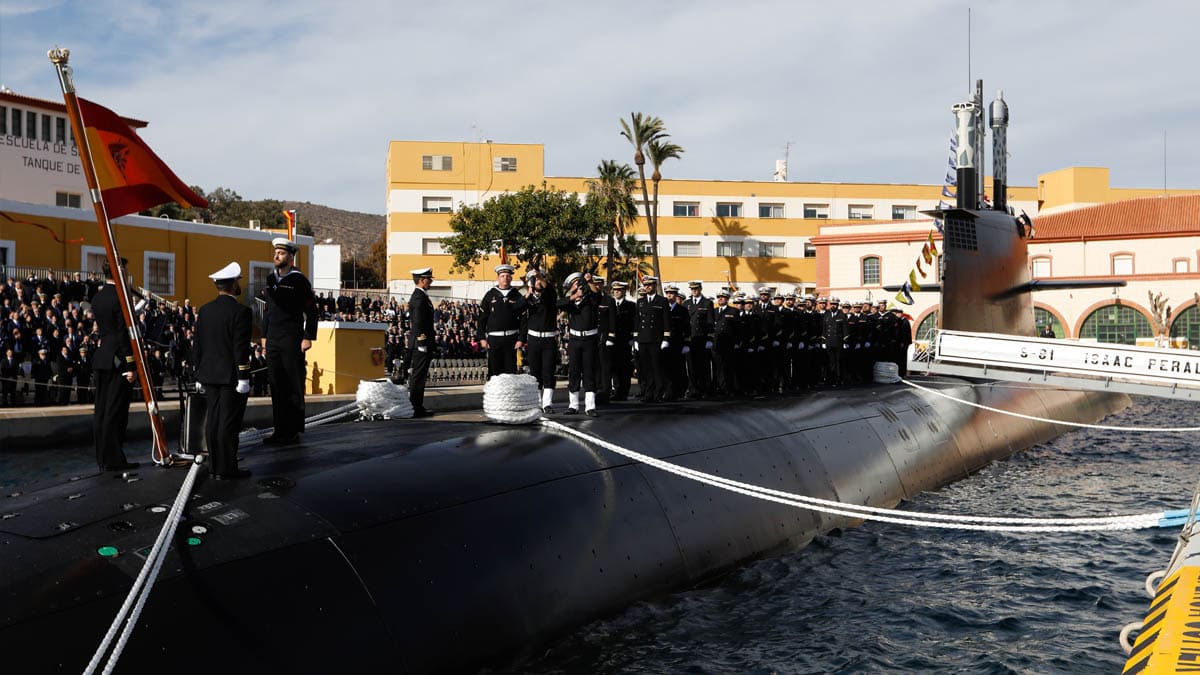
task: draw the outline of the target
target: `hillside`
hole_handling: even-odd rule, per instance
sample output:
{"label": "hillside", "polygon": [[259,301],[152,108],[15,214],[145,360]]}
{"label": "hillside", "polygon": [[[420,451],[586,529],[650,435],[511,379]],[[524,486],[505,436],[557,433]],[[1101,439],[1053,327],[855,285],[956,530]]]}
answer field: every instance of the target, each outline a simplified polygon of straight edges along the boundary
{"label": "hillside", "polygon": [[308,202],[282,201],[284,209],[295,209],[299,220],[306,221],[311,226],[315,243],[324,243],[325,239],[332,239],[331,243],[342,245],[344,259],[349,260],[352,253],[360,261],[368,256],[371,246],[383,235],[386,225],[386,217],[382,215],[348,211]]}

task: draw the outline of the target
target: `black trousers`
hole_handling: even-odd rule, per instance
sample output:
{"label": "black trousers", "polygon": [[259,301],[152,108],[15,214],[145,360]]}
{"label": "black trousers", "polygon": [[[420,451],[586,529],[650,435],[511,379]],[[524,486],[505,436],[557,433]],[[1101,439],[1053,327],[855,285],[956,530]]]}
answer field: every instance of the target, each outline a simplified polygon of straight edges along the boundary
{"label": "black trousers", "polygon": [[305,414],[304,387],[306,372],[304,352],[300,350],[298,342],[295,346],[274,346],[268,341],[267,358],[268,376],[271,392],[274,435],[281,438],[289,438],[303,431]]}
{"label": "black trousers", "polygon": [[712,353],[704,346],[709,340],[705,337],[699,337],[690,339],[690,352],[686,355],[688,371],[688,393],[693,396],[702,396],[709,393],[712,380]]}
{"label": "black trousers", "polygon": [[597,369],[598,349],[598,336],[580,337],[573,336],[568,341],[568,392],[579,392],[581,388],[586,392],[595,392],[596,388],[595,375]]}
{"label": "black trousers", "polygon": [[122,371],[114,369],[94,370],[94,375],[97,386],[93,423],[96,459],[100,468],[122,464],[127,461],[122,449],[125,441],[133,386],[126,380]]}
{"label": "black trousers", "polygon": [[642,401],[655,400],[669,393],[670,382],[663,357],[662,351],[658,342],[638,343],[638,376]]}
{"label": "black trousers", "polygon": [[489,378],[499,374],[517,374],[517,362],[515,345],[517,336],[512,336],[486,336],[489,346],[487,353]]}
{"label": "black trousers", "polygon": [[630,392],[633,363],[629,342],[625,340],[618,339],[610,350],[613,376],[613,397],[620,399],[626,399]]}
{"label": "black trousers", "polygon": [[410,373],[408,383],[410,395],[410,401],[415,412],[420,412],[426,409],[423,404],[427,379],[431,361],[429,350],[422,352],[413,347],[410,353]]}
{"label": "black trousers", "polygon": [[844,350],[840,347],[834,348],[828,348],[827,344],[826,355],[827,353],[826,374],[826,381],[830,384],[842,384],[842,366],[844,358],[843,354]]}
{"label": "black trousers", "polygon": [[597,380],[597,400],[601,403],[607,403],[612,395],[613,385],[613,356],[615,345],[609,347],[605,344],[608,338],[602,336],[598,339]]}
{"label": "black trousers", "polygon": [[531,375],[537,380],[541,389],[553,388],[555,384],[555,368],[558,355],[558,347],[557,338],[544,338],[531,336],[527,344],[527,360]]}
{"label": "black trousers", "polygon": [[205,439],[209,455],[210,472],[216,475],[228,475],[237,470],[238,440],[248,396],[236,393],[235,385],[204,384],[206,398]]}
{"label": "black trousers", "polygon": [[736,379],[734,371],[734,350],[732,344],[718,339],[715,344],[712,361],[713,383],[715,391],[720,394],[728,394],[736,392]]}

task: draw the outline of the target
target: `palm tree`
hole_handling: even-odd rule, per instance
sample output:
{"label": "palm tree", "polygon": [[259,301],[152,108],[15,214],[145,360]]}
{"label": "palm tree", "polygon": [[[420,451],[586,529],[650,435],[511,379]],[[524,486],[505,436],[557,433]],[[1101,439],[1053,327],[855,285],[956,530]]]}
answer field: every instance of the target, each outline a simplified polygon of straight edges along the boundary
{"label": "palm tree", "polygon": [[616,240],[623,239],[628,228],[637,218],[637,207],[632,195],[636,185],[636,181],[633,170],[628,164],[617,164],[615,160],[602,160],[597,168],[598,178],[587,180],[589,197],[596,200],[603,213],[613,219],[613,228],[608,232],[607,243],[606,277],[612,278],[614,269],[614,250]]}
{"label": "palm tree", "polygon": [[[671,158],[678,159],[684,150],[676,144],[667,141],[669,134],[663,133],[648,142],[647,147],[647,153],[654,169],[651,179],[654,185],[652,205],[654,230],[655,235],[657,234],[658,216],[658,203],[659,185],[662,178],[660,170],[662,163]],[[658,260],[657,243],[655,239],[653,248],[655,272],[658,276]]]}
{"label": "palm tree", "polygon": [[664,135],[666,130],[661,119],[651,116],[645,116],[638,112],[633,112],[629,122],[623,119],[619,120],[622,128],[621,135],[627,139],[635,148],[634,159],[640,179],[643,195],[643,202],[646,207],[649,234],[654,264],[654,276],[659,276],[659,262],[657,242],[657,224],[651,213],[650,204],[644,168],[646,158],[644,151],[648,144]]}

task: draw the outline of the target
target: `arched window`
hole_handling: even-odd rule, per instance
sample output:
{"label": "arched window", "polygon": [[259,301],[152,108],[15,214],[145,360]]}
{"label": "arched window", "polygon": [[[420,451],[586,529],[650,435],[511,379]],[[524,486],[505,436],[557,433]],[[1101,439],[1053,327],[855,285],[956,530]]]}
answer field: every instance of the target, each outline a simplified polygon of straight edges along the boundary
{"label": "arched window", "polygon": [[1040,307],[1034,307],[1035,329],[1035,334],[1039,336],[1044,326],[1049,325],[1057,338],[1063,338],[1066,332],[1061,322],[1054,314]]}
{"label": "arched window", "polygon": [[878,285],[881,283],[881,259],[877,256],[867,256],[861,259],[861,277],[863,286]]}
{"label": "arched window", "polygon": [[1093,311],[1084,321],[1078,338],[1085,340],[1093,339],[1099,342],[1135,345],[1137,338],[1154,338],[1153,331],[1148,320],[1138,311],[1130,307],[1117,304],[1111,304]]}
{"label": "arched window", "polygon": [[919,341],[928,341],[932,339],[933,333],[937,330],[939,311],[936,310],[929,313],[918,325],[915,339]]}
{"label": "arched window", "polygon": [[1186,338],[1188,348],[1194,350],[1200,349],[1200,308],[1194,305],[1185,310],[1177,316],[1170,326],[1169,335],[1174,345],[1177,338]]}

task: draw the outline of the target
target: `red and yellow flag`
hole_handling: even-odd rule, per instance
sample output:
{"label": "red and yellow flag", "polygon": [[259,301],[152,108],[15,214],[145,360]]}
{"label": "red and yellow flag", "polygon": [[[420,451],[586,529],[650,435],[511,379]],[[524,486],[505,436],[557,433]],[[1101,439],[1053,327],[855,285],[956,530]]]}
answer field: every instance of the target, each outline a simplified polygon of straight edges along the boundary
{"label": "red and yellow flag", "polygon": [[936,256],[940,255],[936,246],[933,236],[933,232],[929,231],[927,242],[931,255]]}
{"label": "red and yellow flag", "polygon": [[283,210],[283,215],[285,216],[287,227],[287,235],[289,240],[295,240],[295,234],[297,215],[296,210]]}
{"label": "red and yellow flag", "polygon": [[77,98],[103,201],[110,217],[134,213],[168,202],[175,202],[185,207],[207,207],[207,201],[197,195],[171,171],[120,117],[111,110],[82,98]]}

